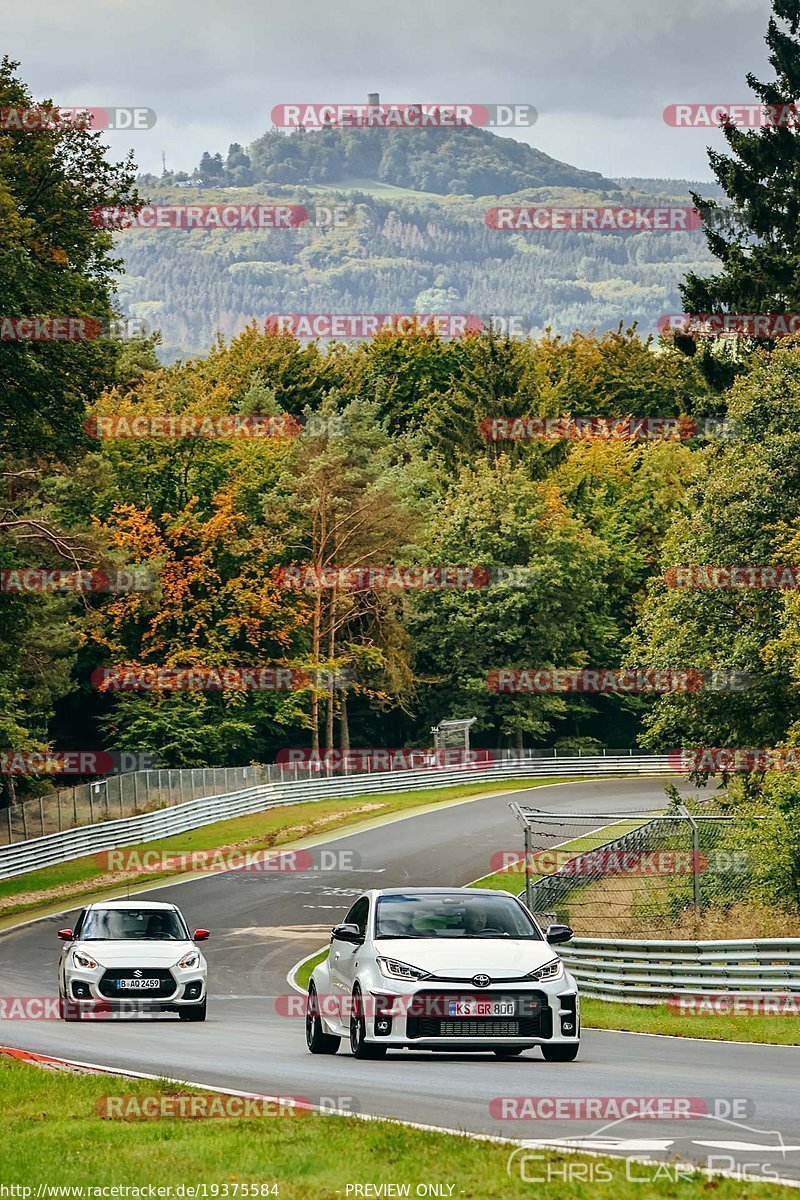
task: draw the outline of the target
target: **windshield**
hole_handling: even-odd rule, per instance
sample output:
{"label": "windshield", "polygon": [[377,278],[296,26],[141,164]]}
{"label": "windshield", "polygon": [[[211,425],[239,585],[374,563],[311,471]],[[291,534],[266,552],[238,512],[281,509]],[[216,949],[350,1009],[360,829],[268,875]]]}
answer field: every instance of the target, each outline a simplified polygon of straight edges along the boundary
{"label": "windshield", "polygon": [[411,938],[524,938],[541,941],[541,933],[519,904],[513,898],[506,896],[465,895],[461,893],[427,895],[393,895],[378,898],[376,918],[376,937],[388,939]]}
{"label": "windshield", "polygon": [[175,911],[138,908],[124,909],[93,909],[88,912],[80,935],[81,941],[118,940],[151,940],[184,941],[189,940],[189,933],[181,917]]}

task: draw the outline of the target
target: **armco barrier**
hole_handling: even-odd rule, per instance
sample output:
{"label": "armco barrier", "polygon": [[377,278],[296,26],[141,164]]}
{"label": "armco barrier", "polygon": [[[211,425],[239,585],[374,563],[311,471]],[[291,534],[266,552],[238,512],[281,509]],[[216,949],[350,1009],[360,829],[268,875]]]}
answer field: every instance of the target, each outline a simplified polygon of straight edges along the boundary
{"label": "armco barrier", "polygon": [[757,939],[714,941],[686,941],[630,940],[576,937],[558,952],[578,982],[582,996],[646,1005],[663,1004],[672,996],[702,995],[711,996],[762,996],[796,994],[800,1003],[800,939]]}
{"label": "armco barrier", "polygon": [[138,816],[89,825],[0,847],[0,879],[20,875],[46,866],[187,831],[223,819],[296,802],[434,788],[462,782],[492,782],[525,777],[580,776],[598,777],[674,773],[668,755],[597,756],[590,757],[540,758],[506,760],[490,765],[356,774],[279,782],[190,801]]}

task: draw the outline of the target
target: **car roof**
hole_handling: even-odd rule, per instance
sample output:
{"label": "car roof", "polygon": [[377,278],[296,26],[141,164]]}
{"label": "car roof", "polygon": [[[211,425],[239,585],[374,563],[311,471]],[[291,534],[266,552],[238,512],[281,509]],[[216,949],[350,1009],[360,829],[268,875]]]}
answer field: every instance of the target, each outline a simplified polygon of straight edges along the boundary
{"label": "car roof", "polygon": [[133,908],[137,909],[177,911],[177,906],[173,904],[131,898],[127,900],[116,900],[101,902],[103,901],[93,903],[87,906],[88,909],[120,909],[125,910]]}
{"label": "car roof", "polygon": [[509,892],[496,889],[483,889],[459,887],[411,887],[407,888],[397,887],[398,888],[375,889],[372,894],[376,897],[387,896],[405,896],[450,895],[463,893],[465,897],[479,895],[488,896],[509,895]]}

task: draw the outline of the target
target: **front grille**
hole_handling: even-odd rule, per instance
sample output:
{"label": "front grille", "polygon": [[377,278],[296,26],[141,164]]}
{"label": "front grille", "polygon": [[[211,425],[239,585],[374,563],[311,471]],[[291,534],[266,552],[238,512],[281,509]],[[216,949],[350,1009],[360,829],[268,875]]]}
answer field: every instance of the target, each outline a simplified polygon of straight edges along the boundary
{"label": "front grille", "polygon": [[439,1020],[426,1017],[413,1023],[409,1020],[408,1037],[415,1038],[458,1037],[463,1038],[495,1038],[524,1037],[541,1038],[551,1036],[543,1031],[544,1023],[535,1018],[505,1019],[477,1019]]}
{"label": "front grille", "polygon": [[519,1037],[519,1021],[515,1020],[487,1019],[476,1019],[472,1021],[464,1019],[462,1020],[443,1020],[438,1022],[439,1030],[432,1036],[479,1037]]}
{"label": "front grille", "polygon": [[[106,997],[116,999],[137,999],[144,1000],[170,997],[176,992],[176,982],[170,970],[141,968],[128,968],[126,969],[110,969],[105,971],[98,985],[100,993]],[[144,987],[127,987],[119,988],[117,984],[119,980],[127,980],[139,978],[157,981],[156,986]]]}

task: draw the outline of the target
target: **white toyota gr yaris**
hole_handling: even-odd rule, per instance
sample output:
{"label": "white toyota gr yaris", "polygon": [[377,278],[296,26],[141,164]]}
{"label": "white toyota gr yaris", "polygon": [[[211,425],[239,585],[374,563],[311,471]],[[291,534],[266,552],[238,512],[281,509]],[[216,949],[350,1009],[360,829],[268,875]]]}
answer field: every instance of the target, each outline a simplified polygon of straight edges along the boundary
{"label": "white toyota gr yaris", "polygon": [[181,912],[174,904],[132,900],[93,903],[81,911],[74,928],[58,930],[58,937],[66,943],[59,959],[58,980],[60,1011],[64,1020],[79,1020],[82,1016],[106,1012],[138,1013],[160,1011],[177,1012],[182,1020],[203,1021],[206,1016],[207,984],[207,962],[196,943],[207,939],[210,931],[200,928],[191,935]]}
{"label": "white toyota gr yaris", "polygon": [[512,1057],[538,1045],[548,1061],[565,1062],[576,1058],[581,1040],[577,984],[551,946],[571,939],[570,927],[551,924],[544,933],[520,900],[507,892],[472,889],[427,888],[374,890],[363,894],[353,905],[343,923],[334,927],[327,959],[316,966],[310,979],[306,1020],[307,1045],[312,1054],[335,1054],[345,1036],[356,1058],[383,1058],[388,1048],[435,1051],[491,1051],[500,1057]]}

